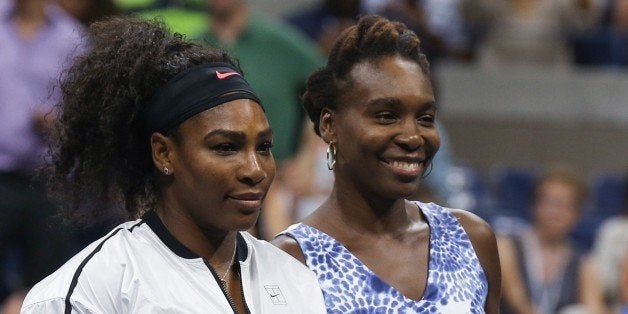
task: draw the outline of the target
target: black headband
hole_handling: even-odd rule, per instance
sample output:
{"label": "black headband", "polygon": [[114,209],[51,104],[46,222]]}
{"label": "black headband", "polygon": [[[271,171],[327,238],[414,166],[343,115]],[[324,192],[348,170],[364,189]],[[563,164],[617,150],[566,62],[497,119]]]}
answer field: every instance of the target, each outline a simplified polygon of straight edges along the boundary
{"label": "black headband", "polygon": [[226,63],[209,63],[195,66],[177,75],[160,88],[142,112],[141,117],[143,124],[143,133],[147,138],[154,132],[164,133],[176,127],[193,116],[206,110],[237,99],[250,99],[256,101],[261,107],[261,102],[255,92],[237,69],[233,65]]}

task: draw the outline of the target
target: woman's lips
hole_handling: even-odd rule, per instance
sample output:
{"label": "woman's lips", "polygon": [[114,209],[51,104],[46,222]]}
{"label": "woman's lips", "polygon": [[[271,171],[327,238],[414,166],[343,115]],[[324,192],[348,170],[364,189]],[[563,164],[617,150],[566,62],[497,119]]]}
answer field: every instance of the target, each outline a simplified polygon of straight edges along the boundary
{"label": "woman's lips", "polygon": [[422,160],[409,160],[391,159],[387,159],[383,161],[386,166],[390,169],[396,174],[405,177],[410,178],[414,178],[419,177],[422,173],[424,168],[424,164]]}
{"label": "woman's lips", "polygon": [[257,209],[261,207],[265,194],[260,192],[244,192],[246,193],[231,194],[227,197],[232,201],[237,203],[244,207]]}

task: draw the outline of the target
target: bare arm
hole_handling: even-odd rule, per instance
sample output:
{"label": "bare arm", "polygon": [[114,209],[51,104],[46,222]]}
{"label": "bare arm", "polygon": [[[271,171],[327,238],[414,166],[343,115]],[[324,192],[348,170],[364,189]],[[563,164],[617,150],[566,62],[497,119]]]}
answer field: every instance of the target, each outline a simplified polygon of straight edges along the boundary
{"label": "bare arm", "polygon": [[488,293],[487,300],[485,304],[485,310],[487,314],[499,313],[499,303],[501,296],[501,276],[500,263],[495,236],[490,226],[482,219],[476,215],[466,211],[460,210],[452,210],[452,212],[459,220],[469,237],[488,280]]}

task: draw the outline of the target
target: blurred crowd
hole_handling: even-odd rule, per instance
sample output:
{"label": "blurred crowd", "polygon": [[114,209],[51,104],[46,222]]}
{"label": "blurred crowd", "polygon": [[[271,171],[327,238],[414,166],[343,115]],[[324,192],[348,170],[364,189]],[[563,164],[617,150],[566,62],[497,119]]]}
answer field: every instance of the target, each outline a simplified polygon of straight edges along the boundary
{"label": "blurred crowd", "polygon": [[[36,181],[36,170],[45,162],[54,114],[52,109],[59,96],[55,84],[66,66],[90,47],[89,39],[82,35],[92,22],[119,14],[163,19],[171,29],[199,42],[223,48],[237,57],[251,85],[258,91],[274,131],[273,155],[280,166],[257,227],[250,232],[263,239],[272,239],[276,233],[307,216],[327,197],[334,179],[325,162],[326,145],[313,132],[299,101],[309,73],[324,65],[332,41],[361,14],[377,13],[406,24],[420,36],[422,48],[433,68],[444,62],[472,63],[484,67],[516,66],[537,67],[602,67],[628,71],[628,0],[319,0],[281,16],[256,12],[246,0],[1,0],[0,7],[0,303],[4,304],[0,313],[13,313],[24,290],[60,266],[61,262],[108,230],[116,221],[104,219],[87,227],[67,226],[59,220],[41,182]],[[474,211],[492,224],[497,234],[503,271],[503,313],[628,313],[628,186],[626,173],[583,177],[568,167],[545,167],[541,169],[517,169],[505,166],[488,177],[456,161],[447,133],[447,126],[440,124],[441,147],[426,183],[415,199]],[[438,94],[438,77],[432,77]]]}

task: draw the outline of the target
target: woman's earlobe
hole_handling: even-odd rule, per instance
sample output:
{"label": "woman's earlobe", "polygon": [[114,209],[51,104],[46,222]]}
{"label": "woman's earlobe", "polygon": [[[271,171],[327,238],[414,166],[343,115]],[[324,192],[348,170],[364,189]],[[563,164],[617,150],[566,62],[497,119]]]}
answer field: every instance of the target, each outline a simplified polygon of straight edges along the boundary
{"label": "woman's earlobe", "polygon": [[154,165],[157,169],[165,175],[169,175],[173,173],[173,169],[171,165],[170,155],[171,151],[170,147],[171,143],[170,139],[160,133],[155,132],[150,136],[151,153]]}
{"label": "woman's earlobe", "polygon": [[327,108],[323,108],[321,112],[319,124],[319,130],[321,137],[324,141],[328,143],[333,140],[335,136],[334,123],[334,115],[333,111]]}

